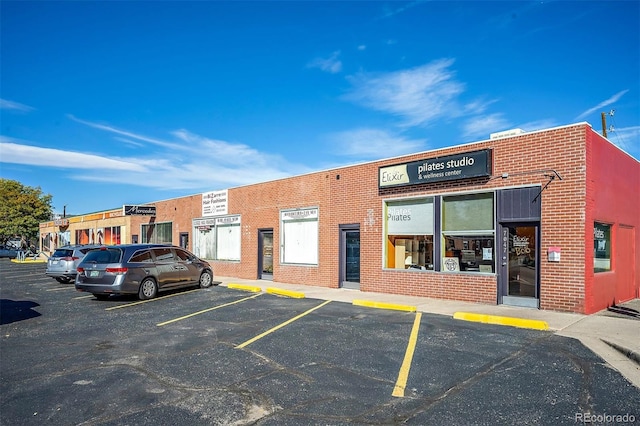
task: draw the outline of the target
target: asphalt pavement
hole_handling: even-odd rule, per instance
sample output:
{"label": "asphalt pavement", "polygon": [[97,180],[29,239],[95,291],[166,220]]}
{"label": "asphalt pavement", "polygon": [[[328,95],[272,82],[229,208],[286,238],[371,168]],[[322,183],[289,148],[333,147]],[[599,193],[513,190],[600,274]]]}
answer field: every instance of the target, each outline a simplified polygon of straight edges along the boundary
{"label": "asphalt pavement", "polygon": [[493,305],[382,293],[363,292],[355,290],[283,283],[263,280],[251,280],[228,277],[216,276],[215,280],[224,286],[230,286],[254,292],[258,291],[280,293],[284,296],[345,302],[386,309],[411,310],[454,317],[461,320],[492,323],[526,328],[545,329],[552,333],[578,340],[640,389],[640,299],[635,299],[615,307],[590,315],[497,305]]}

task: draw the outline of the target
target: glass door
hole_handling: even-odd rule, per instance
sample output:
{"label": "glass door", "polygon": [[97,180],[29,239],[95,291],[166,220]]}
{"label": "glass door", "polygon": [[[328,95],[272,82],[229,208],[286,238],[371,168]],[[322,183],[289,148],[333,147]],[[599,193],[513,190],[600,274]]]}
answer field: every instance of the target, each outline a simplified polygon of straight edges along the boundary
{"label": "glass door", "polygon": [[505,304],[530,307],[539,307],[539,246],[538,242],[539,226],[535,224],[502,224],[502,242],[503,246],[501,275],[502,301]]}
{"label": "glass door", "polygon": [[259,230],[258,265],[258,275],[259,279],[272,280],[273,278],[273,230]]}
{"label": "glass door", "polygon": [[359,290],[360,286],[360,232],[358,226],[346,227],[341,227],[340,250],[340,283],[343,288],[355,289]]}

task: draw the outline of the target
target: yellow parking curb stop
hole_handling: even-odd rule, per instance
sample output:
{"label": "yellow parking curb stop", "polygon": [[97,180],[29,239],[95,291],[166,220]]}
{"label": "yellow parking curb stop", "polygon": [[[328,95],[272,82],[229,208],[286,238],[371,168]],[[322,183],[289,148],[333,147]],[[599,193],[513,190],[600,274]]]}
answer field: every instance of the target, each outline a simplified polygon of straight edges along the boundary
{"label": "yellow parking curb stop", "polygon": [[243,285],[241,284],[231,283],[227,285],[227,288],[235,289],[253,292],[261,292],[262,288],[257,286]]}
{"label": "yellow parking curb stop", "polygon": [[378,302],[363,300],[353,300],[352,304],[356,306],[360,306],[376,308],[393,310],[397,310],[411,312],[416,312],[418,307],[414,306],[386,303],[382,302]]}
{"label": "yellow parking curb stop", "polygon": [[294,298],[305,298],[305,294],[301,292],[286,290],[270,287],[266,289],[267,293],[284,296]]}
{"label": "yellow parking curb stop", "polygon": [[549,324],[545,321],[528,319],[509,317],[464,312],[456,312],[453,316],[454,319],[475,322],[479,322],[488,324],[501,325],[539,330],[549,330]]}

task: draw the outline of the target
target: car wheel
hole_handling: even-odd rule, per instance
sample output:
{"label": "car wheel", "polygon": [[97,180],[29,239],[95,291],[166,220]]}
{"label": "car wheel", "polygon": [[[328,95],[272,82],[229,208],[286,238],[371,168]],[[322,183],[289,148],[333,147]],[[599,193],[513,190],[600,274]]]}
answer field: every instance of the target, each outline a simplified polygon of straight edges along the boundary
{"label": "car wheel", "polygon": [[158,290],[157,285],[154,279],[150,278],[145,278],[142,282],[140,286],[138,295],[140,300],[153,299],[157,294]]}
{"label": "car wheel", "polygon": [[61,277],[57,277],[54,279],[60,283],[65,283],[67,282],[65,278]]}
{"label": "car wheel", "polygon": [[94,298],[95,296],[97,300],[103,301],[108,299],[109,298],[109,294],[94,294]]}
{"label": "car wheel", "polygon": [[207,288],[211,286],[212,284],[212,274],[208,271],[204,271],[201,275],[199,280],[199,284],[200,288]]}

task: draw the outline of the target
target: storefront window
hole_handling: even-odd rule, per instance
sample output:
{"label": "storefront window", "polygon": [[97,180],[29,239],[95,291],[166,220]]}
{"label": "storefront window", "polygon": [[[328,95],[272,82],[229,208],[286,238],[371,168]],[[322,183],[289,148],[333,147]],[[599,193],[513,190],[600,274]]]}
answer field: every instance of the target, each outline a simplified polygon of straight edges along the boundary
{"label": "storefront window", "polygon": [[602,223],[594,222],[594,273],[611,271],[611,225]]}
{"label": "storefront window", "polygon": [[384,263],[386,268],[402,269],[433,270],[433,231],[434,227],[433,210],[433,198],[425,198],[397,201],[389,201],[385,203],[386,249],[386,258]]}
{"label": "storefront window", "polygon": [[172,222],[164,222],[166,223],[149,224],[145,224],[141,225],[142,243],[166,244],[172,244]]}
{"label": "storefront window", "polygon": [[241,233],[240,216],[230,216],[228,217],[216,218],[215,230],[216,234],[216,255],[215,259],[220,260],[240,261]]}
{"label": "storefront window", "polygon": [[451,196],[443,197],[442,210],[442,270],[446,272],[462,271],[495,273],[495,257],[494,204],[493,193],[482,193],[457,196]]}
{"label": "storefront window", "polygon": [[282,243],[281,258],[281,263],[318,265],[318,252],[319,248],[318,241],[318,208],[312,208],[310,209],[304,209],[284,211],[281,212],[281,239]]}
{"label": "storefront window", "polygon": [[104,235],[103,236],[103,243],[107,245],[117,245],[121,244],[121,226],[116,226],[114,227],[105,227],[103,230]]}

